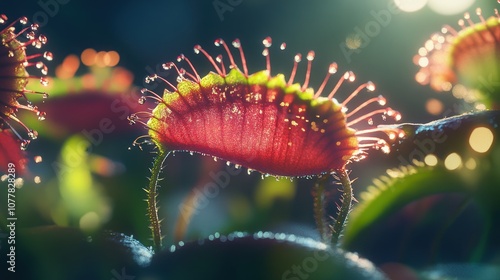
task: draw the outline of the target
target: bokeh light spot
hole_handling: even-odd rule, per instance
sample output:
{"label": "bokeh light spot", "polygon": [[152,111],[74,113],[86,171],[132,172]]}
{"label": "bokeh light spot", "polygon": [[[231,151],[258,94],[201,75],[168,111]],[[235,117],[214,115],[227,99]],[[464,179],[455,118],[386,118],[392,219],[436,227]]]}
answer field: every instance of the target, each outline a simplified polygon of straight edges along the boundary
{"label": "bokeh light spot", "polygon": [[437,165],[438,161],[438,160],[436,156],[432,154],[427,154],[429,155],[425,156],[424,160],[425,164],[429,166],[433,166]]}
{"label": "bokeh light spot", "polygon": [[462,165],[462,160],[460,156],[456,153],[450,153],[446,158],[444,162],[445,166],[448,170],[454,170],[458,168]]}
{"label": "bokeh light spot", "polygon": [[[459,0],[461,1],[453,0],[429,0],[428,7],[437,13],[444,15],[453,15],[457,14],[462,13],[470,7],[476,1],[474,0]],[[408,0],[406,1],[410,1],[412,0]]]}
{"label": "bokeh light spot", "polygon": [[112,67],[116,66],[118,64],[120,60],[120,56],[119,56],[118,52],[114,51],[111,51],[107,53],[107,54],[109,58],[109,62],[108,62],[107,66]]}
{"label": "bokeh light spot", "polygon": [[106,59],[107,53],[104,51],[99,51],[96,55],[95,61],[95,65],[99,67],[105,67],[107,64]]}
{"label": "bokeh light spot", "polygon": [[417,11],[421,9],[427,4],[428,0],[394,0],[394,2],[398,8],[405,12],[413,12]]}
{"label": "bokeh light spot", "polygon": [[484,153],[488,151],[492,145],[493,143],[494,137],[493,133],[489,128],[483,127],[476,127],[472,132],[469,139],[469,143],[472,149],[477,152],[480,153]]}
{"label": "bokeh light spot", "polygon": [[426,57],[420,57],[418,61],[418,65],[421,67],[427,67],[429,64],[429,59]]}
{"label": "bokeh light spot", "polygon": [[84,50],[81,55],[81,60],[83,64],[87,66],[91,66],[95,64],[96,62],[96,51],[93,49],[89,48],[89,49]]}
{"label": "bokeh light spot", "polygon": [[362,41],[359,35],[355,34],[350,34],[346,39],[345,43],[348,48],[353,50],[357,49],[361,47]]}
{"label": "bokeh light spot", "polygon": [[471,170],[474,170],[477,166],[477,164],[475,160],[476,159],[470,158],[465,162],[466,169],[467,168]]}
{"label": "bokeh light spot", "polygon": [[444,107],[442,102],[436,99],[432,98],[426,102],[426,111],[432,115],[438,115],[442,113]]}

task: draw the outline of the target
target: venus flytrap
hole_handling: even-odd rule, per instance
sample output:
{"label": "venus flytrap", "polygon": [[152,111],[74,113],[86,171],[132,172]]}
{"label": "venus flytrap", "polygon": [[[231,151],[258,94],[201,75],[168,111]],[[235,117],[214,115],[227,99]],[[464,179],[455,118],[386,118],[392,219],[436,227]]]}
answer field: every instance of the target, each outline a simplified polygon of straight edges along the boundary
{"label": "venus flytrap", "polygon": [[[147,97],[158,102],[152,111],[139,112],[130,116],[131,123],[140,123],[149,129],[149,136],[158,149],[158,155],[152,169],[152,176],[148,190],[148,214],[150,218],[155,250],[161,249],[161,233],[156,204],[158,176],[165,158],[171,151],[188,151],[212,156],[266,175],[281,177],[315,177],[321,175],[316,192],[316,198],[324,195],[326,179],[331,175],[340,180],[344,194],[337,218],[331,226],[324,211],[326,201],[321,199],[315,206],[316,218],[322,237],[332,236],[331,244],[337,243],[351,206],[352,190],[346,164],[365,158],[367,149],[380,149],[385,152],[389,151],[389,141],[404,136],[402,130],[393,128],[380,128],[373,125],[373,118],[380,116],[398,120],[402,117],[397,111],[385,107],[386,100],[381,96],[375,96],[349,109],[352,100],[357,98],[363,90],[374,91],[376,86],[371,82],[362,83],[341,102],[337,101],[336,96],[343,82],[353,82],[356,76],[350,71],[345,72],[325,97],[321,96],[331,77],[338,69],[337,63],[332,63],[320,87],[316,91],[309,87],[312,62],[315,56],[314,50],[306,54],[307,70],[302,84],[295,81],[298,65],[302,58],[301,54],[295,55],[293,68],[287,81],[283,74],[272,75],[269,51],[273,40],[269,37],[263,40],[266,69],[252,74],[248,73],[246,59],[239,39],[233,40],[232,45],[239,53],[241,65],[237,64],[229,46],[220,38],[214,44],[223,48],[226,55],[211,56],[205,49],[198,45],[194,47],[195,53],[204,55],[215,71],[201,77],[189,59],[181,54],[176,61],[187,63],[188,70],[173,62],[165,63],[163,68],[175,71],[178,76],[176,85],[157,75],[147,77],[146,82],[161,80],[168,86],[162,95],[147,89],[142,90],[146,94],[138,103],[144,103]],[[355,130],[361,121],[368,123],[369,128]],[[287,46],[282,43],[281,50]]]}

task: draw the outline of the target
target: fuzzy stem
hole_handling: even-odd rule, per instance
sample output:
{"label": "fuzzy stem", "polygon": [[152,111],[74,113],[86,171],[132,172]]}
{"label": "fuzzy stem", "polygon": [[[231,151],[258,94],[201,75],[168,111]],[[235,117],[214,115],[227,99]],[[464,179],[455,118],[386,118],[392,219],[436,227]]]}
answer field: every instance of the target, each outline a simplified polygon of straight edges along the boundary
{"label": "fuzzy stem", "polygon": [[160,151],[157,156],[153,164],[153,168],[151,170],[152,173],[149,184],[148,189],[145,189],[147,196],[147,212],[150,222],[150,227],[152,234],[153,244],[153,248],[155,252],[159,252],[162,247],[162,239],[160,221],[158,217],[157,195],[157,187],[160,173],[164,162],[169,153],[170,152]]}
{"label": "fuzzy stem", "polygon": [[349,180],[348,172],[344,169],[340,169],[335,171],[336,174],[343,188],[343,192],[341,204],[337,218],[333,226],[333,229],[331,241],[332,246],[337,245],[342,231],[346,222],[348,215],[350,211],[353,198],[353,192],[350,179]]}
{"label": "fuzzy stem", "polygon": [[326,206],[325,187],[327,180],[328,176],[322,176],[318,177],[314,185],[313,198],[313,204],[314,216],[318,230],[323,242],[327,242],[330,238],[329,231],[326,214]]}

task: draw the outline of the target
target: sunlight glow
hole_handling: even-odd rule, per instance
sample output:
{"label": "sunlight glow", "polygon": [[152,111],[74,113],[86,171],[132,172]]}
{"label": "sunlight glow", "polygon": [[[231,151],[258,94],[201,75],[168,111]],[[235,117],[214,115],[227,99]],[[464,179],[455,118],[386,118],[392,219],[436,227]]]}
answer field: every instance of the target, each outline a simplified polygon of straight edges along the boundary
{"label": "sunlight glow", "polygon": [[459,0],[461,1],[453,0],[429,0],[428,7],[437,13],[444,15],[453,15],[462,13],[472,6],[472,4],[476,1],[474,0]]}
{"label": "sunlight glow", "polygon": [[398,8],[405,12],[413,12],[417,11],[421,9],[427,4],[428,0],[394,0],[394,2]]}

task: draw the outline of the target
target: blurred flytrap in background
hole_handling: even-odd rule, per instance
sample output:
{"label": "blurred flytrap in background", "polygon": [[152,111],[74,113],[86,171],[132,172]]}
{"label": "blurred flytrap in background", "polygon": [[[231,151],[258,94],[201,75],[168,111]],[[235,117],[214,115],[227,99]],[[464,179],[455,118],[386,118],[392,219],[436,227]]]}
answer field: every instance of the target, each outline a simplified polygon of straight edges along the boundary
{"label": "blurred flytrap in background", "polygon": [[[0,38],[2,43],[0,47],[0,74],[1,78],[0,91],[0,131],[2,140],[0,144],[0,155],[2,164],[0,170],[5,173],[10,162],[16,165],[18,174],[25,174],[27,160],[24,152],[17,150],[16,145],[24,151],[30,142],[38,137],[38,132],[28,127],[18,117],[19,111],[25,110],[35,115],[38,120],[43,120],[46,113],[41,111],[28,100],[29,95],[40,95],[45,99],[48,95],[42,90],[36,91],[25,88],[29,83],[33,85],[33,81],[39,81],[42,86],[47,86],[47,77],[48,69],[43,60],[51,61],[53,57],[52,53],[47,51],[43,52],[39,50],[48,42],[46,36],[38,33],[38,24],[29,25],[26,16],[10,22],[6,15],[0,13]],[[27,70],[41,72],[37,75],[30,75]],[[17,131],[21,128],[21,132]]]}
{"label": "blurred flytrap in background", "polygon": [[[443,26],[440,32],[434,33],[428,41],[418,50],[418,54],[414,58],[414,62],[422,68],[415,76],[417,81],[422,84],[429,84],[435,91],[451,91],[456,98],[460,98],[470,103],[476,103],[476,109],[498,108],[500,99],[498,95],[500,82],[498,78],[499,59],[498,54],[500,31],[499,21],[500,15],[495,8],[495,15],[485,19],[481,9],[477,8],[474,16],[467,12],[462,19],[458,20],[459,31],[449,25]],[[477,17],[480,21],[475,23],[471,17]]]}

